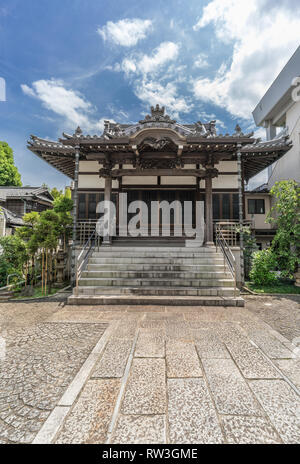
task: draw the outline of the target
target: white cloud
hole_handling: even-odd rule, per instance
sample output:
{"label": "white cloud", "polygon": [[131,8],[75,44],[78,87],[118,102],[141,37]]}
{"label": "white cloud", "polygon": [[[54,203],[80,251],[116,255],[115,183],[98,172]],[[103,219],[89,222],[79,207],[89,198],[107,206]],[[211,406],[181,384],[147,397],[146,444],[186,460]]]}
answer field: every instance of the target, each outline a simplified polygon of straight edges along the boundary
{"label": "white cloud", "polygon": [[174,66],[179,54],[179,45],[173,42],[163,42],[154,50],[151,55],[143,54],[134,54],[128,57],[124,58],[120,66],[114,66],[114,71],[123,71],[132,84],[133,90],[136,96],[148,106],[157,104],[166,106],[169,113],[174,117],[178,117],[179,112],[187,113],[193,106],[189,105],[184,97],[178,95],[178,88],[176,84],[183,81],[184,66]]}
{"label": "white cloud", "polygon": [[25,84],[20,85],[24,94],[28,96],[33,97],[41,101],[44,107],[60,116],[64,118],[64,123],[67,128],[75,129],[78,125],[84,130],[95,130],[99,131],[103,130],[105,117],[100,120],[96,120],[92,117],[95,110],[90,102],[85,99],[80,93],[71,89],[67,89],[62,81],[51,79],[53,80],[41,80],[33,82],[31,87]]}
{"label": "white cloud", "polygon": [[143,20],[135,18],[131,19],[126,18],[121,20],[117,22],[108,21],[105,26],[97,30],[98,34],[102,37],[104,41],[108,40],[118,45],[128,47],[136,45],[140,40],[145,38],[147,34],[152,28],[152,22],[149,20]]}
{"label": "white cloud", "polygon": [[135,92],[136,96],[148,106],[153,105],[159,104],[161,106],[166,106],[168,111],[172,116],[177,118],[180,112],[185,113],[189,112],[192,108],[183,97],[178,96],[178,92],[177,88],[173,83],[169,83],[166,85],[162,85],[158,82],[144,80],[136,85]]}
{"label": "white cloud", "polygon": [[194,67],[203,69],[209,67],[208,57],[206,54],[200,53],[196,58],[194,63]]}
{"label": "white cloud", "polygon": [[216,37],[221,41],[228,44],[233,44],[233,56],[229,69],[223,64],[214,78],[200,78],[194,81],[194,94],[196,98],[213,103],[228,110],[234,116],[250,119],[252,110],[285,64],[296,49],[299,44],[299,35],[300,21],[299,17],[300,5],[292,0],[284,2],[271,2],[267,0],[254,0],[241,4],[241,0],[211,0],[203,10],[201,18],[194,27],[195,32],[210,24],[214,26]]}
{"label": "white cloud", "polygon": [[156,72],[160,70],[166,64],[170,62],[175,60],[178,56],[179,50],[179,46],[172,42],[163,42],[155,49],[151,55],[143,54],[139,54],[130,58],[126,58],[122,61],[121,68],[126,74],[135,73],[146,74]]}
{"label": "white cloud", "polygon": [[21,84],[21,88],[24,94],[30,96],[35,97],[36,94],[35,94],[34,90],[27,85],[25,84]]}

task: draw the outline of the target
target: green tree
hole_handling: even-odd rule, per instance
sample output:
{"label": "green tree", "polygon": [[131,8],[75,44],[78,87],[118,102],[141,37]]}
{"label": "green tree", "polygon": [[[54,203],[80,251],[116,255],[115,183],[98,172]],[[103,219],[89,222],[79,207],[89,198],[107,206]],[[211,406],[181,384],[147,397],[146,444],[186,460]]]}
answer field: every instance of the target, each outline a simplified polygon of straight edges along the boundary
{"label": "green tree", "polygon": [[254,252],[258,250],[258,246],[257,246],[255,237],[252,232],[251,228],[248,226],[237,226],[236,228],[236,232],[240,234],[241,230],[243,234],[244,244],[243,254],[244,256],[244,264],[245,276],[248,277],[251,268],[253,257]]}
{"label": "green tree", "polygon": [[27,263],[29,258],[25,242],[19,237],[15,235],[7,236],[0,238],[0,246],[1,250],[0,261],[0,278],[1,286],[6,286],[7,276],[10,274],[17,274],[21,279],[25,272]]}
{"label": "green tree", "polygon": [[276,227],[276,233],[271,246],[272,252],[276,260],[277,266],[283,277],[292,277],[297,267],[300,263],[300,188],[294,180],[277,182],[270,191],[275,200],[275,204],[266,220]]}
{"label": "green tree", "polygon": [[72,219],[71,212],[73,208],[73,202],[69,194],[68,188],[65,193],[54,199],[53,206],[54,211],[58,214],[59,220],[58,226],[61,239],[63,243],[63,248],[65,252],[66,244],[71,235],[71,231]]}
{"label": "green tree", "polygon": [[252,259],[252,267],[250,273],[250,277],[253,282],[258,285],[268,285],[276,283],[277,279],[277,275],[274,271],[276,261],[271,249],[270,248],[263,250],[254,252]]}
{"label": "green tree", "polygon": [[53,198],[55,199],[61,196],[62,195],[63,195],[62,191],[57,189],[55,186],[54,188],[52,188],[50,192]]}
{"label": "green tree", "polygon": [[20,186],[22,185],[21,181],[21,177],[16,166],[14,164],[14,160],[13,151],[6,142],[0,142],[0,186]]}

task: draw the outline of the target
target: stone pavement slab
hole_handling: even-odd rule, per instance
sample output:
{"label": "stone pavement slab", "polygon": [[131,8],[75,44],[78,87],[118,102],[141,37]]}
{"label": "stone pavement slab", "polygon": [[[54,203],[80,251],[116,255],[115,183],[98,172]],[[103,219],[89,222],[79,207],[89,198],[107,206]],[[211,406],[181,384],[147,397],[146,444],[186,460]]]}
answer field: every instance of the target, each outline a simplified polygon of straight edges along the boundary
{"label": "stone pavement slab", "polygon": [[192,337],[190,328],[187,322],[181,321],[168,322],[166,326],[166,338],[170,340],[175,340],[188,341],[192,341]]}
{"label": "stone pavement slab", "polygon": [[120,415],[115,431],[111,440],[111,443],[116,444],[126,444],[130,443],[139,444],[164,444],[166,441],[166,417],[161,415],[147,416],[148,415],[136,416],[133,415],[129,416]]}
{"label": "stone pavement slab", "polygon": [[265,329],[258,329],[254,330],[250,330],[246,332],[248,332],[248,337],[256,343],[262,350],[266,355],[272,359],[287,359],[292,357],[292,352],[282,343]]}
{"label": "stone pavement slab", "polygon": [[201,359],[210,359],[214,358],[219,359],[223,359],[230,358],[230,355],[225,345],[219,338],[216,330],[210,329],[192,329],[191,332],[194,339],[197,351]]}
{"label": "stone pavement slab", "polygon": [[109,425],[120,386],[119,380],[115,379],[104,379],[98,380],[89,380],[83,390],[77,402],[65,422],[55,442],[62,444],[67,444],[72,443],[77,444],[84,443],[88,444],[99,443],[105,443]]}
{"label": "stone pavement slab", "polygon": [[276,379],[281,377],[279,373],[274,368],[272,365],[264,356],[251,342],[249,338],[242,334],[238,328],[229,327],[228,329],[223,331],[222,338],[231,355],[245,378],[252,379]]}
{"label": "stone pavement slab", "polygon": [[258,380],[250,382],[250,386],[272,423],[285,443],[300,443],[300,405],[299,398],[296,394],[286,382],[281,380]]}
{"label": "stone pavement slab", "polygon": [[295,359],[285,359],[287,360],[280,359],[275,361],[275,363],[284,375],[300,390],[300,358],[296,357]]}
{"label": "stone pavement slab", "polygon": [[139,357],[162,358],[165,356],[165,331],[162,329],[144,329],[140,328],[138,338],[136,345],[135,352],[135,357]]}
{"label": "stone pavement slab", "polygon": [[151,358],[135,358],[132,364],[131,373],[126,388],[123,403],[121,410],[123,414],[165,414],[166,408],[165,359]]}
{"label": "stone pavement slab", "polygon": [[204,379],[168,379],[168,407],[169,425],[170,443],[179,444],[186,444],[223,443],[224,440],[216,412],[209,394],[207,386]]}
{"label": "stone pavement slab", "polygon": [[253,416],[260,416],[265,414],[255,399],[250,389],[232,360],[230,359],[203,359],[202,361],[207,380],[218,412],[221,414],[233,414]]}
{"label": "stone pavement slab", "polygon": [[130,320],[126,319],[127,320],[120,320],[117,328],[116,331],[118,338],[133,339],[135,335],[138,326],[138,322],[134,319]]}
{"label": "stone pavement slab", "polygon": [[185,378],[202,377],[202,368],[201,370],[199,359],[196,352],[194,344],[191,342],[184,342],[176,340],[168,340],[166,344],[166,354],[167,376],[169,378]]}
{"label": "stone pavement slab", "polygon": [[132,340],[116,338],[112,338],[108,343],[102,356],[100,360],[97,364],[92,374],[92,377],[111,378],[119,378],[123,377],[126,365],[130,352],[132,344]]}
{"label": "stone pavement slab", "polygon": [[224,416],[222,420],[227,442],[231,444],[278,444],[282,443],[277,433],[268,420],[264,417]]}

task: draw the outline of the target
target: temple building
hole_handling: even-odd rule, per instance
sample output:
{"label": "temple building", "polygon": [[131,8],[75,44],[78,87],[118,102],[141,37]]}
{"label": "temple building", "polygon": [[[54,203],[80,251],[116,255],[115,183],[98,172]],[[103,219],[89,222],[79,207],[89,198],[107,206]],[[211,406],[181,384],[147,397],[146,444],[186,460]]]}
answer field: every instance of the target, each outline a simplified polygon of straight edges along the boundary
{"label": "temple building", "polygon": [[[171,232],[176,228],[176,211],[170,215],[170,237],[164,238],[161,233],[163,220],[158,209],[157,220],[158,233],[148,240],[143,237],[119,237],[119,193],[127,193],[129,203],[136,200],[147,203],[178,200],[183,206],[185,202],[204,201],[205,231],[204,243],[196,250],[206,259],[210,257],[217,262],[223,254],[228,267],[225,272],[224,285],[228,271],[240,285],[243,281],[243,267],[239,252],[243,247],[242,238],[236,234],[236,225],[254,222],[257,215],[261,218],[266,215],[268,207],[258,193],[254,195],[245,192],[245,186],[249,179],[282,157],[291,148],[287,136],[264,142],[255,139],[252,133],[245,135],[237,124],[234,134],[217,134],[216,121],[205,123],[181,124],[170,118],[165,112],[165,107],[151,107],[151,113],[135,124],[121,124],[105,121],[103,135],[84,135],[79,126],[73,135],[65,134],[57,141],[48,141],[32,135],[28,145],[30,150],[74,181],[74,215],[73,248],[83,246],[95,230],[97,218],[96,205],[102,200],[112,200],[116,206],[116,236],[103,238],[108,247],[100,246],[99,257],[93,249],[89,259],[103,259],[104,253],[110,253],[106,259],[118,250],[125,253],[133,249],[133,255],[140,259],[135,245],[144,245],[145,257],[151,257],[150,249],[154,249],[157,260],[178,247],[177,254],[183,253],[187,260],[192,259],[196,249],[187,245],[184,228],[180,237]],[[147,282],[147,275],[135,285],[122,284],[122,271],[114,285],[115,273],[98,277],[81,292],[81,301],[94,295],[101,295],[97,301],[103,300],[104,295],[126,294],[137,295],[179,295],[167,279],[169,292],[152,292]],[[205,285],[207,297],[225,297],[213,286]],[[73,279],[79,266],[73,251]],[[238,270],[233,271],[233,253],[238,263]],[[80,276],[79,289],[89,277]],[[206,293],[196,292],[190,294],[201,298]],[[95,290],[97,282],[105,285],[102,289]],[[161,267],[158,277],[168,270]],[[169,256],[172,265],[177,256]],[[190,222],[195,223],[195,211]],[[108,292],[113,286],[118,292]],[[159,250],[159,245],[165,245],[165,249]],[[183,295],[188,299],[189,293],[185,291]],[[215,250],[216,240],[220,251]],[[154,267],[151,279],[155,280]],[[144,287],[144,291],[139,293],[139,287]],[[174,274],[173,283],[178,276]],[[157,266],[164,263],[156,262]]]}

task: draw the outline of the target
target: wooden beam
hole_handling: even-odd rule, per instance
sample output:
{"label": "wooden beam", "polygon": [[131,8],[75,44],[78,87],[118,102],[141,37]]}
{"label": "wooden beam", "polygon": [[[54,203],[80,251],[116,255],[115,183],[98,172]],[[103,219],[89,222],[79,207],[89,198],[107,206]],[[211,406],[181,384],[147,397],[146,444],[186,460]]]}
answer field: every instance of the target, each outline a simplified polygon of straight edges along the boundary
{"label": "wooden beam", "polygon": [[138,169],[116,169],[111,171],[111,177],[134,176],[192,176],[202,178],[206,177],[206,170],[186,169],[142,169],[144,170]]}

